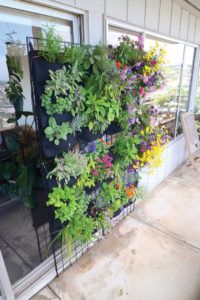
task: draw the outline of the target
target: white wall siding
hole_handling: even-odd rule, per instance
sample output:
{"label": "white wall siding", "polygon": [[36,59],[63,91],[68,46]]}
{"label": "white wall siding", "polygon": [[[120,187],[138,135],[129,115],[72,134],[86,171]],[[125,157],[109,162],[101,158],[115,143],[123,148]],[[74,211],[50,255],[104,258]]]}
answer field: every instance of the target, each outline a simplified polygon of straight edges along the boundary
{"label": "white wall siding", "polygon": [[106,3],[106,14],[109,16],[125,21],[127,20],[127,0],[107,0]]}
{"label": "white wall siding", "polygon": [[170,0],[161,0],[160,12],[159,23],[159,32],[169,35],[170,31],[171,18],[172,10],[172,1]]}
{"label": "white wall siding", "polygon": [[129,0],[128,3],[128,21],[139,26],[144,27],[145,15],[145,0]]}
{"label": "white wall siding", "polygon": [[173,3],[172,10],[171,24],[170,33],[172,37],[174,37],[178,38],[179,36],[181,20],[181,10],[180,6],[176,5],[178,4]]}
{"label": "white wall siding", "polygon": [[159,14],[160,8],[160,0],[146,0],[146,14],[145,23],[145,27],[151,30],[158,31]]}
{"label": "white wall siding", "polygon": [[181,18],[180,34],[180,38],[184,40],[187,40],[188,33],[189,17],[189,13],[185,10],[183,8]]}
{"label": "white wall siding", "polygon": [[195,43],[200,44],[200,18],[197,18],[196,22],[195,37]]}
{"label": "white wall siding", "polygon": [[197,17],[191,14],[190,15],[189,20],[188,35],[188,40],[192,42],[194,42],[195,34],[196,18]]}

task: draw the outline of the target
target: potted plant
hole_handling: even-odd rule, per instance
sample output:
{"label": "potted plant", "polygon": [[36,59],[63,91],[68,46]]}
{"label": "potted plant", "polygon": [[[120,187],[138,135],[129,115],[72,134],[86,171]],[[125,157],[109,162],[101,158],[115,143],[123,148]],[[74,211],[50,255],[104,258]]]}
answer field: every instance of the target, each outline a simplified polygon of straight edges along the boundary
{"label": "potted plant", "polygon": [[132,162],[135,160],[137,153],[137,149],[136,144],[137,146],[140,142],[139,136],[135,135],[135,136],[121,134],[116,140],[116,141],[113,148],[113,152],[118,156],[118,160],[121,165],[125,167],[126,167]]}
{"label": "potted plant", "polygon": [[71,152],[65,153],[60,157],[56,157],[55,160],[55,165],[53,169],[47,174],[47,179],[48,189],[50,190],[55,186],[62,186],[66,185],[71,186],[76,183],[77,178],[83,173],[88,163],[88,159],[85,154],[80,154],[82,153],[75,151],[77,152]]}
{"label": "potted plant", "polygon": [[67,245],[69,252],[71,252],[72,244],[76,242],[83,243],[87,241],[92,237],[96,224],[94,220],[86,214],[89,201],[90,201],[90,196],[86,195],[83,189],[78,187],[75,185],[71,187],[66,186],[62,187],[57,187],[53,188],[53,191],[49,194],[48,199],[47,205],[52,207],[54,211],[55,219],[59,221],[54,225],[54,232],[53,232],[57,239],[61,239],[63,243]]}

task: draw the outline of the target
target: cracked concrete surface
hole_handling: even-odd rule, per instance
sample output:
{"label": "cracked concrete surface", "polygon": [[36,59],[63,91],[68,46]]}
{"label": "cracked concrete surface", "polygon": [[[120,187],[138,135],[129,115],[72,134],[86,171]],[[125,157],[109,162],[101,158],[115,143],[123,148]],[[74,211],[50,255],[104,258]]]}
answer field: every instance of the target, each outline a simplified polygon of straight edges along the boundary
{"label": "cracked concrete surface", "polygon": [[169,177],[143,200],[137,203],[135,211],[129,216],[75,264],[63,273],[45,288],[31,299],[35,300],[59,299],[66,300],[113,300],[117,299],[144,300],[200,300],[200,233],[200,178],[192,168],[184,165]]}

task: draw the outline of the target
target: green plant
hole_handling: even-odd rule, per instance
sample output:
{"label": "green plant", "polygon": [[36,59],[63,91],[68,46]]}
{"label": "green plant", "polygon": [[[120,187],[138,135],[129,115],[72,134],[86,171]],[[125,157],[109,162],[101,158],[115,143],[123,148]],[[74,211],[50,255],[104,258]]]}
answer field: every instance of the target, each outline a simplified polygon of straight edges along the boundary
{"label": "green plant", "polygon": [[83,244],[87,242],[92,238],[94,231],[97,227],[97,223],[93,218],[89,217],[85,214],[76,214],[68,225],[65,226],[58,234],[57,239],[61,240],[63,246],[67,245],[66,246],[70,255],[72,251],[72,245],[77,242],[80,244]]}
{"label": "green plant", "polygon": [[94,168],[95,168],[95,162],[92,157],[90,154],[89,159],[87,166],[86,165],[85,169],[79,178],[77,182],[77,186],[82,187],[80,188],[86,187],[91,188],[89,187],[95,186],[95,182],[96,182],[95,178],[92,174],[91,169]]}
{"label": "green plant", "polygon": [[[79,85],[81,81],[82,73],[78,70],[78,66],[76,62],[71,68],[70,65],[68,70],[64,67],[54,72],[50,70],[49,72],[50,76],[50,80],[47,80],[45,87],[45,92],[41,98],[42,102],[42,106],[45,107],[47,114],[51,115],[55,113],[60,114],[64,112],[70,112],[74,116],[84,110],[84,104],[85,100],[83,88]],[[55,96],[55,101],[53,100]]]}
{"label": "green plant", "polygon": [[125,167],[126,167],[132,162],[135,160],[137,153],[137,149],[136,144],[137,146],[140,142],[140,140],[139,136],[135,135],[136,136],[125,135],[121,134],[117,139],[114,145],[113,152],[118,155],[120,164]]}
{"label": "green plant", "polygon": [[7,61],[7,65],[9,73],[9,81],[7,86],[5,90],[6,94],[7,97],[14,107],[15,111],[15,117],[16,125],[18,120],[21,116],[20,114],[23,110],[23,103],[24,99],[23,90],[21,85],[21,81],[23,78],[23,72],[20,66],[20,65],[15,57],[12,57],[6,56]]}
{"label": "green plant", "polygon": [[55,118],[51,117],[49,119],[49,125],[44,131],[46,136],[49,141],[53,141],[55,145],[59,145],[61,139],[66,140],[68,135],[73,133],[72,129],[69,122],[64,122],[60,125],[57,125]]}
{"label": "green plant", "polygon": [[65,184],[69,184],[68,183],[71,177],[78,178],[84,171],[86,167],[88,162],[88,158],[85,155],[78,152],[71,152],[67,153],[64,153],[62,157],[60,158],[55,158],[55,164],[56,164],[55,168],[51,171],[49,173],[47,177],[48,178],[50,178],[55,177],[59,185],[62,180],[64,180]]}
{"label": "green plant", "polygon": [[122,36],[120,39],[120,43],[118,47],[114,48],[114,52],[115,60],[123,64],[124,65],[132,65],[137,61],[140,59],[141,59],[144,54],[144,52],[138,43],[139,42],[133,42],[130,37],[126,36]]}
{"label": "green plant", "polygon": [[62,64],[68,64],[72,66],[73,65],[76,63],[78,63],[79,68],[83,63],[84,58],[85,54],[85,50],[83,46],[73,45],[73,44],[68,47],[66,45],[63,49],[63,51],[58,54],[58,62]]}
{"label": "green plant", "polygon": [[62,52],[63,46],[63,41],[61,36],[57,34],[56,34],[54,26],[44,25],[42,29],[42,31],[40,35],[40,48],[39,55],[43,57],[48,61],[52,63],[54,63],[58,61],[58,57],[60,52]]}
{"label": "green plant", "polygon": [[55,206],[55,218],[66,224],[61,230],[58,234],[57,238],[62,240],[62,244],[67,244],[68,251],[71,252],[72,243],[77,241],[83,243],[89,240],[92,236],[94,230],[96,226],[96,222],[91,218],[86,215],[87,208],[90,200],[90,197],[80,188],[76,186],[71,187],[65,186],[64,188],[58,187],[53,189],[53,190],[49,195],[47,205]]}
{"label": "green plant", "polygon": [[99,132],[103,133],[108,127],[110,123],[119,117],[120,106],[120,102],[116,95],[117,93],[114,86],[112,84],[107,84],[104,88],[103,95],[99,96],[94,92],[93,88],[90,88],[90,89],[86,91],[86,99],[85,106],[86,108],[84,114],[86,118],[89,130],[90,129],[93,133]]}
{"label": "green plant", "polygon": [[[36,135],[34,131],[31,126],[27,125],[25,120],[25,126],[18,126],[11,131],[3,134],[3,138],[7,149],[9,150],[11,154],[8,161],[2,162],[0,168],[1,172],[0,178],[1,184],[0,192],[7,195],[12,196],[19,196],[23,202],[25,206],[31,208],[35,207],[35,199],[33,189],[37,183],[36,176],[37,154],[37,150]],[[30,115],[26,112],[23,112],[24,115]]]}
{"label": "green plant", "polygon": [[115,181],[111,181],[110,183],[106,183],[104,182],[101,188],[101,190],[97,197],[96,203],[97,207],[104,209],[114,205],[118,207],[118,206],[121,207],[121,195],[120,190],[116,184]]}

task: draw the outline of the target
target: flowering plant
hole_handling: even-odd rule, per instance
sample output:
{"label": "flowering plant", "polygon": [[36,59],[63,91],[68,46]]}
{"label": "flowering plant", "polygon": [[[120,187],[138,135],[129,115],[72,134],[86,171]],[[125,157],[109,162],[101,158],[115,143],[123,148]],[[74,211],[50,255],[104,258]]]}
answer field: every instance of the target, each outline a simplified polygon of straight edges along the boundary
{"label": "flowering plant", "polygon": [[129,127],[137,123],[138,118],[137,113],[144,109],[140,107],[143,106],[142,99],[144,99],[148,93],[150,93],[162,87],[165,81],[163,76],[160,70],[165,61],[165,51],[157,44],[148,51],[145,51],[143,46],[142,37],[138,35],[138,40],[133,40],[127,36],[122,36],[120,39],[120,44],[117,48],[113,50],[113,56],[116,62],[116,66],[118,69],[118,73],[123,85],[124,89],[123,93],[121,95],[121,99],[122,107],[126,108],[124,110],[123,108],[119,118],[120,125],[124,130],[128,131]]}
{"label": "flowering plant", "polygon": [[89,162],[85,170],[78,180],[78,185],[80,186],[84,186],[89,187],[93,186],[98,182],[103,180],[111,175],[113,165],[112,162],[113,158],[109,155],[108,150],[109,152],[110,143],[105,141],[103,140],[105,139],[100,139],[100,140],[89,143],[85,148],[83,152],[84,152]]}

